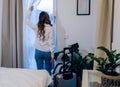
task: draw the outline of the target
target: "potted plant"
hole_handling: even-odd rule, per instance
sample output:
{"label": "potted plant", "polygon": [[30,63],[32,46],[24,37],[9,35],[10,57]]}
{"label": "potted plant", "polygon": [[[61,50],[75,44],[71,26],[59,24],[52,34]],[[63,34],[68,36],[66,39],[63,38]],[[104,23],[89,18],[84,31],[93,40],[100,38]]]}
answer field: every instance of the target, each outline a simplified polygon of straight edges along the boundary
{"label": "potted plant", "polygon": [[[71,47],[73,51],[73,57],[72,66],[70,68],[75,74],[76,72],[77,78],[77,87],[81,87],[82,77],[83,68],[84,69],[93,69],[93,60],[90,59],[88,55],[94,55],[92,53],[88,53],[86,56],[82,56],[79,51],[79,45],[80,44],[76,43],[69,46],[70,47]],[[63,54],[63,52],[64,51],[58,51],[60,52],[56,52],[55,55],[54,54],[56,60],[57,60],[57,56],[58,58],[59,54]],[[70,56],[66,54],[66,55],[63,56],[63,55],[61,57],[62,61],[65,56],[66,58],[69,62],[69,58]]]}
{"label": "potted plant", "polygon": [[102,51],[106,54],[106,57],[105,58],[95,55],[89,55],[90,57],[91,58],[97,62],[98,63],[97,70],[101,72],[102,72],[101,81],[101,83],[102,87],[120,87],[120,73],[117,72],[116,69],[119,65],[120,67],[120,62],[118,62],[120,59],[120,53],[117,53],[116,50],[109,50],[108,48],[101,46],[96,48]]}
{"label": "potted plant", "polygon": [[82,81],[83,69],[90,69],[88,70],[93,69],[93,60],[90,59],[88,55],[93,55],[95,54],[89,53],[87,55],[83,56],[79,55],[79,52],[78,54],[74,54],[73,65],[72,64],[71,68],[74,73],[76,73],[77,77],[77,87],[81,87],[82,83]]}

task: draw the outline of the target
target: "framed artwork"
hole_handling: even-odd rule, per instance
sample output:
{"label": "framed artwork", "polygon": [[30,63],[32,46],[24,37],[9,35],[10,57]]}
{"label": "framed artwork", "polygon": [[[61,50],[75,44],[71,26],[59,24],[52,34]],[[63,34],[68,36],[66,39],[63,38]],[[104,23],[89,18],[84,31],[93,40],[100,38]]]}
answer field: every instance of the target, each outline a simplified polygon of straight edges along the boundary
{"label": "framed artwork", "polygon": [[90,15],[90,1],[92,0],[77,0],[77,15]]}

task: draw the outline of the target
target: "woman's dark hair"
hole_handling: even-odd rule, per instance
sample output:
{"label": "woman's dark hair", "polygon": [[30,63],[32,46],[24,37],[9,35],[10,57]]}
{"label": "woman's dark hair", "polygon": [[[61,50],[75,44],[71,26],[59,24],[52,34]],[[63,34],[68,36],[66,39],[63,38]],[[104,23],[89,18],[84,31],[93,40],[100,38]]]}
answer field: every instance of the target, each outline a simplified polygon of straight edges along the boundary
{"label": "woman's dark hair", "polygon": [[41,37],[42,37],[43,42],[45,39],[45,30],[44,29],[45,25],[43,24],[48,24],[52,26],[48,13],[44,11],[42,11],[39,15],[38,28],[38,30],[37,35]]}

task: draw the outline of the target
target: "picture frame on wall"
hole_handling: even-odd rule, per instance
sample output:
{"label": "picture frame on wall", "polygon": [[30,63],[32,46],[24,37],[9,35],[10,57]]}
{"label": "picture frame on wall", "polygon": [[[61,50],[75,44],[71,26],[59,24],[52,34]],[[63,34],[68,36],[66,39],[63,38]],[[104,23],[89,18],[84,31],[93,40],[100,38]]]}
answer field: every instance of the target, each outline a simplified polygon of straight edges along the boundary
{"label": "picture frame on wall", "polygon": [[90,4],[91,0],[77,0],[77,15],[90,15]]}

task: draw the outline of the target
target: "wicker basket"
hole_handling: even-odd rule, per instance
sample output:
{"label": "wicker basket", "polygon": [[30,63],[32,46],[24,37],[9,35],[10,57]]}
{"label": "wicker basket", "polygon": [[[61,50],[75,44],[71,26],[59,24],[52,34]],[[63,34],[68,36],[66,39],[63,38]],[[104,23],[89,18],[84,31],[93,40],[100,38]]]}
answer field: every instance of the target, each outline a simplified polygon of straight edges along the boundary
{"label": "wicker basket", "polygon": [[101,79],[101,83],[102,87],[120,87],[120,76],[111,76],[103,74],[102,73]]}

